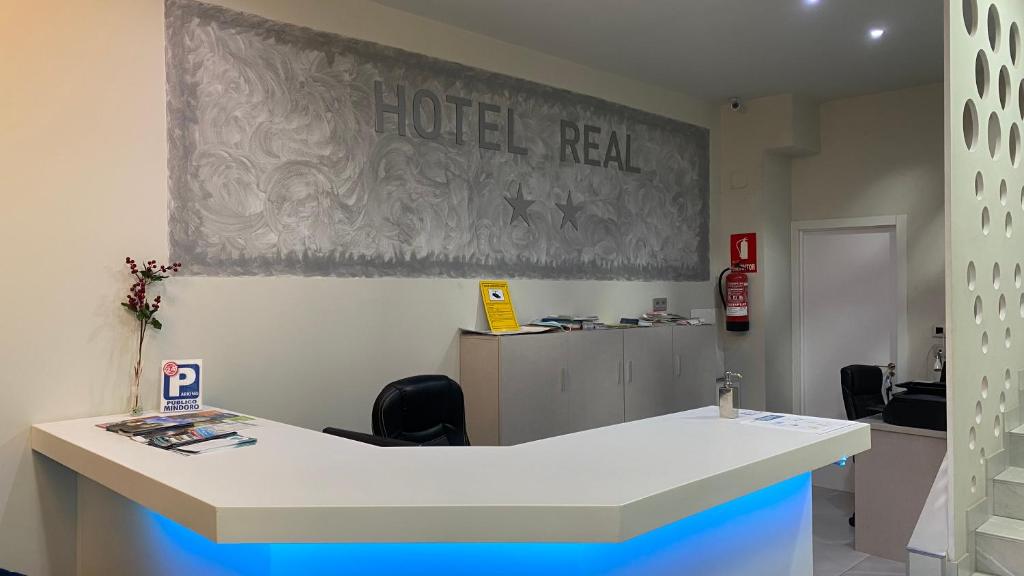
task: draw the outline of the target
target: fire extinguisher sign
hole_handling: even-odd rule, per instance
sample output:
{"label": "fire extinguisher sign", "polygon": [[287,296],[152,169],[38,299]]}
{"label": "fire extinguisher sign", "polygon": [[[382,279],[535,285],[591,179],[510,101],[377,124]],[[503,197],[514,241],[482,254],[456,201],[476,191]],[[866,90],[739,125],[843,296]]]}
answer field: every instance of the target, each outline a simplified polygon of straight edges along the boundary
{"label": "fire extinguisher sign", "polygon": [[743,233],[741,234],[732,234],[730,238],[730,263],[733,270],[750,273],[757,272],[757,252],[756,233]]}

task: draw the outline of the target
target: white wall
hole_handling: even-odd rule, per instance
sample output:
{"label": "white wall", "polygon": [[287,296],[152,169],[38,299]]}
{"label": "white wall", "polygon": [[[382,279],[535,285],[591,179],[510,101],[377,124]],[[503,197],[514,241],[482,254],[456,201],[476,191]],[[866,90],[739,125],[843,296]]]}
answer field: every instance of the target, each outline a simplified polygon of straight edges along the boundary
{"label": "white wall", "polygon": [[[118,411],[124,408],[130,364],[130,322],[117,305],[128,283],[121,264],[125,256],[165,259],[167,255],[163,3],[156,0],[119,0],[4,2],[0,9],[0,183],[4,214],[0,235],[0,566],[36,575],[74,573],[74,475],[28,450],[28,430],[31,423]],[[330,424],[368,430],[370,405],[379,388],[389,380],[414,373],[457,372],[456,328],[480,323],[476,280],[318,279],[283,277],[237,279],[179,278],[165,285],[165,331],[152,339],[147,350],[149,405],[153,404],[156,365],[162,357],[204,357],[207,369],[207,401],[313,428]],[[717,190],[715,151],[719,109],[686,97],[462,31],[359,0],[284,2],[272,0],[232,0],[223,4],[273,18],[358,37],[589,94],[712,128],[712,190]],[[712,284],[512,281],[513,298],[523,319],[550,312],[595,312],[611,319],[645,310],[654,296],[667,295],[674,310],[712,305]]]}
{"label": "white wall", "polygon": [[[765,198],[764,207],[765,219],[761,243],[764,254],[764,278],[765,324],[768,329],[765,345],[765,409],[773,411],[794,412],[792,377],[792,339],[788,337],[792,331],[791,280],[791,214],[790,195],[792,158],[768,153],[764,161],[765,186],[764,193]],[[802,141],[816,141],[816,133],[813,138],[806,138]]]}
{"label": "white wall", "polygon": [[908,221],[908,377],[934,380],[928,356],[931,346],[940,342],[931,338],[932,326],[944,322],[943,269],[943,185],[942,86],[938,84],[815,104],[789,94],[750,100],[740,113],[721,107],[719,153],[721,174],[717,234],[712,241],[714,270],[728,266],[728,234],[743,232],[758,232],[759,271],[751,276],[751,330],[747,333],[723,333],[722,341],[727,369],[744,372],[743,407],[793,411],[791,330],[790,221],[906,214]]}
{"label": "white wall", "polygon": [[743,408],[792,411],[790,271],[790,163],[793,156],[815,153],[818,145],[817,106],[802,98],[786,94],[748,101],[740,113],[723,106],[721,110],[720,154],[723,177],[719,199],[718,250],[714,252],[715,271],[729,265],[728,236],[734,233],[755,232],[758,236],[758,272],[749,274],[750,330],[744,333],[723,332],[722,339],[726,369],[744,373],[740,401]]}
{"label": "white wall", "polygon": [[944,323],[944,222],[943,95],[941,84],[826,102],[820,108],[821,153],[792,161],[792,220],[808,220],[904,214],[908,215],[908,358],[907,377],[921,379],[935,379],[928,357],[930,346],[941,342],[931,337],[933,325]]}

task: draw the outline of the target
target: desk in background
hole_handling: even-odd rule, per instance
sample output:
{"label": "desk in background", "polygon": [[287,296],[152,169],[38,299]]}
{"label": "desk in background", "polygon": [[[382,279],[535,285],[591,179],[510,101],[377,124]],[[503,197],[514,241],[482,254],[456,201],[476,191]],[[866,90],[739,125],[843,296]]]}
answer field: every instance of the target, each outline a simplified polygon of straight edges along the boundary
{"label": "desk in background", "polygon": [[856,514],[855,547],[858,551],[906,563],[907,555],[906,546],[917,522],[946,451],[946,432],[892,425],[883,422],[881,414],[857,420],[871,426],[871,449],[857,456],[854,468],[855,480],[855,508]]}
{"label": "desk in background", "polygon": [[465,394],[468,433],[474,445],[511,445],[715,404],[717,400],[717,378],[725,371],[717,349],[717,331],[713,325],[695,326],[669,326],[497,336],[463,332],[460,339],[460,383]]}

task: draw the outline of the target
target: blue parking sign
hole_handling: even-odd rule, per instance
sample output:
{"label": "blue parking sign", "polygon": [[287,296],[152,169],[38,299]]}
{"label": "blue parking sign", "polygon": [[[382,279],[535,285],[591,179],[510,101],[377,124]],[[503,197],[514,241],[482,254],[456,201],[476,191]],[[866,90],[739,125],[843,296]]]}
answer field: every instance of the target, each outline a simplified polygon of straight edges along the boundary
{"label": "blue parking sign", "polygon": [[162,362],[162,375],[160,412],[185,412],[199,410],[202,405],[201,397],[202,369],[202,359],[193,360],[172,360]]}

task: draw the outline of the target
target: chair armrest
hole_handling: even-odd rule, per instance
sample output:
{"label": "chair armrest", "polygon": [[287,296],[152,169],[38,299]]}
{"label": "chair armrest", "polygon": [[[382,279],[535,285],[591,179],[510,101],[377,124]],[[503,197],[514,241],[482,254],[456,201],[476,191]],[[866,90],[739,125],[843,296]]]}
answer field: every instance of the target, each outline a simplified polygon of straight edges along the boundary
{"label": "chair armrest", "polygon": [[404,447],[419,446],[418,444],[411,442],[348,430],[331,427],[325,427],[322,431],[328,434],[348,439],[381,447]]}

